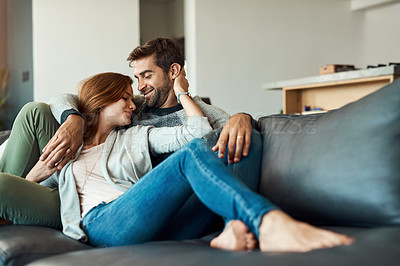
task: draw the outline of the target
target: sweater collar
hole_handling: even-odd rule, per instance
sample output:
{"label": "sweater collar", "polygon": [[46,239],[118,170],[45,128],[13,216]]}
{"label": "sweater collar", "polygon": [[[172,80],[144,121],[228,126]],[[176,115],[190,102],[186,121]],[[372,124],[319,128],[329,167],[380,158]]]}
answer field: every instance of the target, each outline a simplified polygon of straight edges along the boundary
{"label": "sweater collar", "polygon": [[150,109],[153,114],[162,116],[163,115],[167,115],[183,109],[182,105],[178,104],[172,107],[166,108],[152,108]]}

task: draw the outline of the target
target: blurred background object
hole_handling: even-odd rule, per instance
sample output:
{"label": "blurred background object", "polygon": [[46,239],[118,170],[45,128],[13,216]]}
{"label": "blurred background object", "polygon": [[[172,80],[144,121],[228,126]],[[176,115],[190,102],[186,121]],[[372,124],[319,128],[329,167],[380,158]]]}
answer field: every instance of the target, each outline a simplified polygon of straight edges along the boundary
{"label": "blurred background object", "polygon": [[8,79],[9,73],[7,68],[3,67],[1,68],[0,69],[0,130],[1,130],[5,129],[5,125],[7,118],[7,111],[6,113],[7,105],[7,100],[9,95],[6,89],[7,89]]}

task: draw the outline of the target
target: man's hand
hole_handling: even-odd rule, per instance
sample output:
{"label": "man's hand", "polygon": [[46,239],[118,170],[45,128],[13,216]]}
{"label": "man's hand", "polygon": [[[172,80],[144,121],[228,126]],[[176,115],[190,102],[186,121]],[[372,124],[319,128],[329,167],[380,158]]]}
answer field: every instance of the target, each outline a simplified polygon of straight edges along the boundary
{"label": "man's hand", "polygon": [[83,141],[84,127],[84,119],[78,115],[69,115],[67,119],[60,127],[55,134],[50,140],[47,145],[42,149],[43,153],[40,159],[47,167],[52,168],[57,165],[57,169],[61,170],[64,165],[70,160],[74,157],[77,151],[81,145]]}
{"label": "man's hand", "polygon": [[228,121],[223,128],[218,140],[216,144],[212,149],[214,152],[218,150],[218,156],[222,159],[225,155],[226,145],[228,142],[228,163],[238,163],[241,159],[242,154],[245,158],[248,155],[250,147],[252,130],[251,119],[249,115],[245,114],[234,114]]}

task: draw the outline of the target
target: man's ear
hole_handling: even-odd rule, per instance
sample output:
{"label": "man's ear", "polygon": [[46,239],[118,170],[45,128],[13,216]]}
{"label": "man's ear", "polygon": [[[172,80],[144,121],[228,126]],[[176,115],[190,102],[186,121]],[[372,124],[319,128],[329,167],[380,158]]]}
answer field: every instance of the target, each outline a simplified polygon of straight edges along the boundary
{"label": "man's ear", "polygon": [[169,73],[169,78],[173,80],[175,80],[179,74],[181,70],[181,66],[177,63],[173,63],[170,67],[169,71],[168,75]]}

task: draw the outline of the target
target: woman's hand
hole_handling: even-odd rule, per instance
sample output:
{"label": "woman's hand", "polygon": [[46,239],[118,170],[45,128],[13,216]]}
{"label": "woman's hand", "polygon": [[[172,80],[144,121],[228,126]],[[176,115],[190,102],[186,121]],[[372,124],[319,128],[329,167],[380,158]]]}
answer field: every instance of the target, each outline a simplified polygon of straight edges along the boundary
{"label": "woman's hand", "polygon": [[186,74],[185,69],[183,66],[179,74],[174,81],[174,86],[173,88],[176,96],[180,93],[184,92],[188,92],[189,84],[188,80],[186,78]]}
{"label": "woman's hand", "polygon": [[[188,80],[186,78],[186,73],[184,67],[180,68],[180,64],[175,63],[171,66],[175,69],[176,73],[180,73],[174,78],[174,82],[173,86],[174,92],[177,97],[181,93],[188,92],[189,84]],[[181,94],[179,97],[179,101],[178,101],[183,107],[186,113],[187,117],[197,116],[201,116],[204,117],[204,115],[201,110],[193,100],[189,94]]]}
{"label": "woman's hand", "polygon": [[39,160],[36,164],[31,170],[26,177],[26,181],[27,180],[34,182],[39,183],[45,180],[53,174],[58,170],[57,167],[53,167],[51,168],[46,165],[45,162]]}

